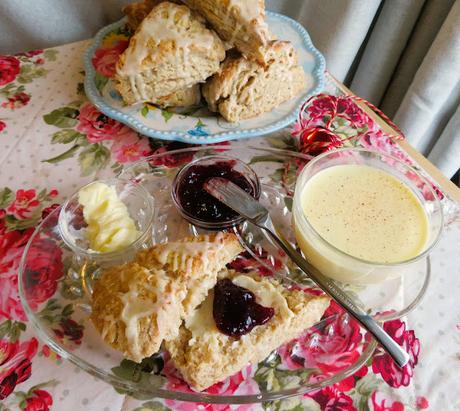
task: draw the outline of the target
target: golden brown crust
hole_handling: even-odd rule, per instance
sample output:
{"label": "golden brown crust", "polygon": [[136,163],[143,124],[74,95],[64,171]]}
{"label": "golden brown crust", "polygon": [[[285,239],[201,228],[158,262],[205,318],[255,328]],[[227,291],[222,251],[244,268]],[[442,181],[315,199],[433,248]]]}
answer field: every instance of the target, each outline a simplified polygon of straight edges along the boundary
{"label": "golden brown crust", "polygon": [[[270,353],[281,345],[301,335],[303,331],[318,322],[329,304],[329,298],[325,296],[312,296],[300,290],[288,290],[275,280],[252,273],[244,274],[259,283],[276,290],[284,299],[287,309],[275,308],[275,315],[266,324],[256,327],[247,334],[237,339],[225,335],[218,331],[212,317],[213,290],[202,304],[185,322],[181,327],[177,337],[166,342],[166,348],[170,352],[172,359],[186,381],[195,389],[202,390],[232,375],[249,363],[257,363],[266,358]],[[242,275],[229,270],[226,275],[233,279]]]}
{"label": "golden brown crust", "polygon": [[228,121],[233,122],[253,117],[265,112],[269,111],[300,93],[305,88],[306,80],[302,67],[298,65],[296,52],[291,43],[284,41],[273,41],[265,48],[266,64],[262,65],[255,61],[241,57],[230,56],[222,63],[220,71],[213,76],[201,89],[211,111],[217,111]]}

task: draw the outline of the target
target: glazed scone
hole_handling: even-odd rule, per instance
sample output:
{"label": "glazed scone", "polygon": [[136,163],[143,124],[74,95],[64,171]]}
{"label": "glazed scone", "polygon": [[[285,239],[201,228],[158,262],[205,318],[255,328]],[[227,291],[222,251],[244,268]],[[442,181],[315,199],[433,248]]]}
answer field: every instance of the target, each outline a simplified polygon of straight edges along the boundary
{"label": "glazed scone", "polygon": [[154,7],[165,0],[140,0],[142,1],[132,3],[127,5],[122,8],[122,13],[127,16],[129,28],[134,32],[138,27],[142,21],[150,12]]}
{"label": "glazed scone", "polygon": [[204,80],[219,70],[219,64],[225,57],[224,45],[215,32],[205,27],[202,18],[194,13],[186,5],[179,5],[169,2],[163,2],[156,6],[142,22],[130,40],[128,48],[121,55],[116,65],[115,86],[120,93],[125,103],[131,105],[140,102],[154,102],[160,98],[190,87]]}
{"label": "glazed scone", "polygon": [[300,93],[305,88],[306,82],[305,74],[302,67],[298,65],[297,54],[291,43],[284,41],[274,41],[266,48],[266,54],[268,58],[266,65],[262,65],[253,60],[249,60],[243,57],[228,57],[224,62],[219,72],[212,77],[202,88],[203,95],[206,100],[211,111],[218,111],[228,122],[234,122],[256,116],[269,111]]}
{"label": "glazed scone", "polygon": [[242,249],[236,237],[232,234],[217,234],[209,236],[202,236],[155,246],[138,254],[136,261],[108,269],[95,281],[92,298],[92,313],[90,318],[106,343],[123,353],[126,358],[138,362],[158,351],[162,342],[177,336],[182,319],[196,307],[205,297],[209,290],[215,285],[218,271],[222,269],[240,253]]}
{"label": "glazed scone", "polygon": [[264,324],[255,327],[248,333],[238,338],[228,336],[219,331],[216,326],[213,315],[213,308],[214,290],[210,291],[206,299],[184,322],[179,331],[179,336],[166,342],[165,347],[169,352],[174,363],[186,382],[192,387],[201,391],[220,381],[224,380],[240,370],[249,363],[255,364],[263,360],[274,350],[283,344],[301,335],[303,331],[319,321],[330,302],[329,298],[325,296],[313,296],[299,290],[289,290],[273,279],[252,274],[243,274],[228,270],[227,274],[234,284],[247,289],[254,293],[258,303],[265,307],[272,307],[274,311],[274,316]]}
{"label": "glazed scone", "polygon": [[104,341],[117,350],[121,351],[125,357],[138,362],[158,351],[163,339],[172,337],[176,334],[170,324],[180,324],[181,318],[181,302],[186,293],[184,282],[174,281],[173,276],[158,267],[149,269],[136,263],[131,263],[119,267],[115,267],[104,272],[101,278],[95,282],[92,298],[92,312],[90,318]]}
{"label": "glazed scone", "polygon": [[206,20],[211,24],[214,29],[224,41],[235,47],[244,55],[249,58],[254,59],[262,63],[266,60],[264,52],[264,48],[273,37],[269,31],[265,19],[265,7],[264,0],[183,0],[184,3],[192,9],[203,15]]}
{"label": "glazed scone", "polygon": [[196,84],[192,86],[185,89],[180,90],[163,97],[160,97],[150,102],[162,108],[175,107],[185,107],[194,106],[198,105],[201,101],[201,88],[199,84]]}
{"label": "glazed scone", "polygon": [[[138,253],[136,260],[139,264],[147,267],[158,265],[164,266],[166,270],[178,273],[181,277],[185,278],[187,293],[182,303],[185,317],[189,315],[205,298],[209,289],[213,288],[216,283],[219,272],[239,254],[244,250],[234,234],[220,232],[215,234],[190,237],[172,243],[160,244],[148,250]],[[190,272],[199,274],[190,276]]]}

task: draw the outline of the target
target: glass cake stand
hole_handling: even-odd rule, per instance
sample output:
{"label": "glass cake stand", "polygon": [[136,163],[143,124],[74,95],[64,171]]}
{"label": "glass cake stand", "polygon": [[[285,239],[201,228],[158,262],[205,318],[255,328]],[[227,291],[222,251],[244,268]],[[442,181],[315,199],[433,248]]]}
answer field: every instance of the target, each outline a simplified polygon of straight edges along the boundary
{"label": "glass cake stand", "polygon": [[[141,399],[160,398],[203,403],[239,404],[272,401],[303,394],[339,381],[352,374],[368,361],[377,344],[360,326],[334,303],[328,308],[320,322],[304,332],[301,337],[282,346],[259,364],[249,365],[234,376],[201,392],[192,391],[182,379],[170,360],[167,352],[161,351],[137,364],[128,360],[104,343],[89,319],[92,278],[103,269],[97,263],[81,260],[64,242],[58,226],[59,207],[42,222],[30,239],[22,258],[19,275],[19,291],[26,313],[41,339],[61,356],[91,374],[113,385],[116,389]],[[183,165],[194,159],[211,154],[221,154],[237,158],[249,164],[258,175],[261,187],[260,200],[268,209],[286,238],[295,244],[291,223],[292,200],[297,175],[311,157],[285,150],[232,145],[211,146],[187,148],[154,155],[125,169],[119,177],[140,184],[154,197],[155,213],[149,244],[156,244],[206,232],[184,220],[174,205],[171,196],[171,188],[174,177]],[[424,294],[430,281],[430,261],[428,256],[420,260],[412,272],[401,278],[374,285],[362,286],[339,284],[349,293],[360,300],[365,309],[377,319],[383,321],[401,317],[417,306]],[[286,285],[298,287],[315,294],[321,293],[310,280],[295,268],[284,254],[266,239],[260,230],[245,222],[231,229],[235,232],[245,250],[230,266],[240,272],[256,271],[264,275],[274,275]],[[37,270],[37,258],[45,263]]]}

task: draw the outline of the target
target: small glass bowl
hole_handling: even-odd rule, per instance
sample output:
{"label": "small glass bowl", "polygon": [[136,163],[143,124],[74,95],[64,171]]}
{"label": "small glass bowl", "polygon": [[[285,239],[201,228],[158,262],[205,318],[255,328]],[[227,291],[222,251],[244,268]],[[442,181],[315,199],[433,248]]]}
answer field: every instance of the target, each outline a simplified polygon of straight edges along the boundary
{"label": "small glass bowl", "polygon": [[[97,181],[115,188],[119,198],[127,207],[130,217],[134,220],[136,227],[139,232],[137,239],[127,246],[119,250],[110,252],[98,252],[91,250],[85,236],[85,231],[82,207],[78,200],[78,191],[71,196],[64,204],[60,212],[58,224],[60,233],[66,245],[71,248],[78,258],[91,261],[99,265],[103,263],[119,264],[128,261],[135,253],[138,249],[148,246],[151,239],[152,224],[154,217],[154,199],[142,185],[132,181],[120,179],[111,179]],[[89,187],[96,182],[96,180],[81,188]]]}
{"label": "small glass bowl", "polygon": [[[300,247],[308,260],[327,276],[344,283],[367,284],[377,283],[400,277],[416,269],[416,262],[428,255],[438,241],[443,227],[443,216],[442,207],[432,184],[410,166],[396,158],[389,155],[365,149],[356,148],[332,150],[317,157],[308,163],[299,175],[296,185],[293,203],[293,221],[296,237]],[[376,263],[355,257],[340,250],[323,238],[313,227],[303,213],[301,205],[301,195],[306,183],[315,175],[326,168],[347,164],[356,164],[369,166],[386,172],[406,184],[419,200],[428,218],[428,239],[422,251],[414,257],[407,260],[394,263]]]}
{"label": "small glass bowl", "polygon": [[202,166],[212,165],[218,162],[231,162],[233,170],[241,174],[250,184],[252,188],[254,198],[259,199],[261,190],[259,180],[257,175],[252,168],[242,161],[233,157],[221,155],[212,155],[199,158],[185,165],[178,173],[174,179],[172,186],[172,199],[180,214],[187,220],[194,225],[209,230],[218,230],[236,226],[242,222],[244,218],[238,215],[229,220],[223,221],[216,221],[214,222],[200,219],[186,211],[181,203],[179,193],[186,174],[191,167],[199,165]]}

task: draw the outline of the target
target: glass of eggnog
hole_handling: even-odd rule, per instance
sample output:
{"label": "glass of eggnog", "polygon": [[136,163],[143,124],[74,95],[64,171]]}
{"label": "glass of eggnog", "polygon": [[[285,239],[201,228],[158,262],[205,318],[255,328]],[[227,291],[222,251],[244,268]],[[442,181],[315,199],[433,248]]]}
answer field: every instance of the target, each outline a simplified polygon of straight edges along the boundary
{"label": "glass of eggnog", "polygon": [[443,224],[442,206],[432,184],[410,166],[396,158],[386,154],[359,148],[347,148],[327,152],[310,161],[301,172],[296,183],[293,206],[293,224],[298,244],[307,259],[326,276],[347,283],[363,284],[376,283],[399,277],[415,267],[415,262],[427,256],[439,239]]}

